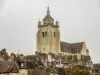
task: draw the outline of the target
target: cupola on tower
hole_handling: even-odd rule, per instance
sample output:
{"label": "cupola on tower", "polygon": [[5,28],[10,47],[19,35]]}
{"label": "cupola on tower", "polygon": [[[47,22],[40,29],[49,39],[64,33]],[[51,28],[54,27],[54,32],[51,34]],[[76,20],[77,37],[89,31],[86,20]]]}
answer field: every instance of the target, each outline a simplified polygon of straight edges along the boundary
{"label": "cupola on tower", "polygon": [[36,43],[36,48],[37,52],[41,52],[47,54],[51,53],[58,54],[60,50],[60,34],[59,27],[59,23],[57,20],[54,24],[54,19],[51,17],[49,7],[47,7],[47,13],[43,20],[43,21],[42,23],[39,19],[38,26],[38,30],[36,36],[36,40],[37,38]]}

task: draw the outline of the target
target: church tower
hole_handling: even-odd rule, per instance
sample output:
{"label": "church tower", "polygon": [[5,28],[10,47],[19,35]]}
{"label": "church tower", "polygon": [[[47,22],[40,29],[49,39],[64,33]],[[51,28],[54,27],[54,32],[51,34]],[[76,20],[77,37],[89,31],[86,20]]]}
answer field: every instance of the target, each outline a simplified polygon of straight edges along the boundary
{"label": "church tower", "polygon": [[47,54],[51,53],[58,54],[60,50],[60,34],[59,27],[59,23],[57,20],[54,24],[54,19],[51,17],[49,7],[47,7],[47,13],[43,20],[42,24],[40,20],[39,19],[38,26],[38,30],[36,36],[36,48],[37,52],[41,52]]}

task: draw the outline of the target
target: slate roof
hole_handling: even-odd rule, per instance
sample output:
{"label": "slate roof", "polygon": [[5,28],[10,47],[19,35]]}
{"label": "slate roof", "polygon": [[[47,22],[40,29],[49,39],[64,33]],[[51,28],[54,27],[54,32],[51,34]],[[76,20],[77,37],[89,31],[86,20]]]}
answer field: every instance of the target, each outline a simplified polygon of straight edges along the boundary
{"label": "slate roof", "polygon": [[36,56],[37,55],[27,55],[26,59],[28,60],[37,61]]}
{"label": "slate roof", "polygon": [[22,62],[22,64],[25,60],[25,56],[21,54],[16,57],[16,62]]}
{"label": "slate roof", "polygon": [[0,52],[0,58],[1,56],[4,60],[8,60],[9,56],[7,52],[6,53],[6,49],[2,49]]}
{"label": "slate roof", "polygon": [[46,15],[43,20],[45,21],[46,20],[54,20],[50,15]]}
{"label": "slate roof", "polygon": [[74,53],[80,52],[84,43],[84,42],[73,43],[61,42],[60,41],[61,51],[61,52],[65,52]]}
{"label": "slate roof", "polygon": [[26,58],[26,66],[30,69],[34,69],[39,67],[44,66],[40,59],[35,55],[28,55]]}

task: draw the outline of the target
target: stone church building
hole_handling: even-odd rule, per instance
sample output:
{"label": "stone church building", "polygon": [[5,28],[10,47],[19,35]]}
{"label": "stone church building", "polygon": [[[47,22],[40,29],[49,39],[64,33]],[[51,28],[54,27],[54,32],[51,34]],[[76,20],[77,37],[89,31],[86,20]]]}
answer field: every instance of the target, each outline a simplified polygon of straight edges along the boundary
{"label": "stone church building", "polygon": [[[47,59],[48,61],[52,59],[49,57],[50,52],[51,53],[56,55],[60,54],[64,56],[66,56],[66,58],[70,58],[69,57],[73,59],[73,57],[80,61],[80,60],[84,59],[85,62],[87,58],[87,60],[90,65],[91,57],[89,55],[89,50],[88,50],[85,42],[69,43],[60,41],[60,33],[59,26],[60,28],[59,23],[58,21],[54,22],[54,19],[51,17],[49,7],[47,7],[47,13],[43,20],[43,21],[42,23],[39,19],[38,24],[38,30],[36,36],[36,40],[37,38],[36,43],[36,48],[37,52],[39,52],[43,53],[47,55],[46,57],[48,57]],[[78,63],[80,63],[84,62],[82,61],[80,62]]]}

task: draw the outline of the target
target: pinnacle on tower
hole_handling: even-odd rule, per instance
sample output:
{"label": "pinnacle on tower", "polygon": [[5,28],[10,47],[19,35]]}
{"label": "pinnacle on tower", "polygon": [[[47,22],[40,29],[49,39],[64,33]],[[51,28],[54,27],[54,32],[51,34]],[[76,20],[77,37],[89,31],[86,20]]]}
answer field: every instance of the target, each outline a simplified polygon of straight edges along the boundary
{"label": "pinnacle on tower", "polygon": [[59,25],[58,19],[56,22],[56,25]]}
{"label": "pinnacle on tower", "polygon": [[39,18],[38,25],[38,27],[41,26],[41,22]]}

